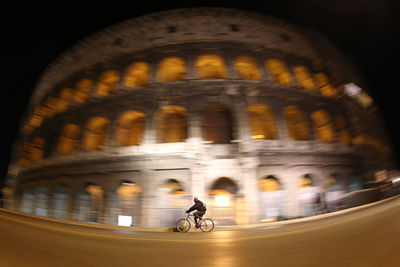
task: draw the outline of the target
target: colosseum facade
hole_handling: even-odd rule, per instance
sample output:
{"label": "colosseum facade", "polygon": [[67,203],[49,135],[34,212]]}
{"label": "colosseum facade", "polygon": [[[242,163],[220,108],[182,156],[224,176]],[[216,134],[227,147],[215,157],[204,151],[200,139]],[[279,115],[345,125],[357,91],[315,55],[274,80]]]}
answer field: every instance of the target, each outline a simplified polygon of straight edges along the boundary
{"label": "colosseum facade", "polygon": [[113,26],[86,38],[62,54],[42,75],[34,90],[14,151],[14,158],[10,165],[8,178],[13,200],[8,207],[28,213],[64,219],[98,223],[160,227],[172,227],[196,197],[207,202],[207,216],[213,218],[218,225],[246,224],[309,216],[318,213],[313,207],[314,200],[322,191],[331,211],[346,193],[362,189],[366,181],[373,179],[374,173],[391,165],[390,154],[376,107],[366,91],[367,87],[346,58],[328,41],[319,34],[308,32],[281,20],[246,11],[223,8],[193,8],[164,11],[139,17]]}

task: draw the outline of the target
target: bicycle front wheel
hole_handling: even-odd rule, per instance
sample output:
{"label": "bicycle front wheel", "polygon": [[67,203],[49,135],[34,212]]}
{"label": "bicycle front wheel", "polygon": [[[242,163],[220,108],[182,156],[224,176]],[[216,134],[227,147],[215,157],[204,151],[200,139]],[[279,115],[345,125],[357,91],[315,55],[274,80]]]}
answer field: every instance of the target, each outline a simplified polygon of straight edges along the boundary
{"label": "bicycle front wheel", "polygon": [[177,230],[180,232],[185,232],[189,231],[189,230],[191,226],[190,221],[186,219],[181,219],[177,221],[176,226]]}
{"label": "bicycle front wheel", "polygon": [[203,219],[200,223],[200,229],[204,232],[208,232],[212,231],[214,227],[214,223],[211,219],[207,218],[205,219]]}

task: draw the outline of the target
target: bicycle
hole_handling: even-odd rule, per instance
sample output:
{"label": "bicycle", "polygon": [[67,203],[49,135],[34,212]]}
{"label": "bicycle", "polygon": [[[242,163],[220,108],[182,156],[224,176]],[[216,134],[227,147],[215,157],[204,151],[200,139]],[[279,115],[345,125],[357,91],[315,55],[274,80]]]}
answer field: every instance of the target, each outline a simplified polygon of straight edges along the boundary
{"label": "bicycle", "polygon": [[[195,216],[194,215],[189,213],[188,213],[186,218],[183,218],[177,221],[176,225],[176,229],[180,232],[188,232],[191,227],[191,222],[194,224],[196,224],[194,220],[195,219],[190,218]],[[201,216],[199,223],[199,228],[204,232],[209,232],[213,230],[214,226],[214,221],[209,218],[204,218],[204,220]]]}

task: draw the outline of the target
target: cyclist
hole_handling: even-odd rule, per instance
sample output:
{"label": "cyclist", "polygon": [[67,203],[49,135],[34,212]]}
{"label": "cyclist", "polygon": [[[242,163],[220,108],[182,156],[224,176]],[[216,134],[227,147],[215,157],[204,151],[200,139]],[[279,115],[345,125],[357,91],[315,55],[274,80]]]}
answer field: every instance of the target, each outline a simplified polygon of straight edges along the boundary
{"label": "cyclist", "polygon": [[198,210],[197,211],[193,213],[196,225],[196,228],[199,228],[198,219],[201,219],[202,217],[206,212],[206,204],[199,200],[198,199],[196,196],[194,199],[195,204],[185,212],[188,213],[194,210]]}

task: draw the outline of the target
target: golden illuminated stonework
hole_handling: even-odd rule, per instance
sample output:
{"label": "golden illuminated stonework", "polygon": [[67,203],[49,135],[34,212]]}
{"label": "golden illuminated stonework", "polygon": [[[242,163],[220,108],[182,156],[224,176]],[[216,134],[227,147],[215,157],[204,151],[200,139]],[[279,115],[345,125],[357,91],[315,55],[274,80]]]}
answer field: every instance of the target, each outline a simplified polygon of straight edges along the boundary
{"label": "golden illuminated stonework", "polygon": [[194,8],[164,11],[135,18],[108,28],[89,37],[61,55],[41,76],[29,104],[8,176],[8,195],[12,195],[12,201],[7,202],[8,208],[43,216],[100,223],[160,227],[173,227],[196,196],[207,204],[207,215],[219,225],[257,223],[315,215],[319,212],[314,205],[318,195],[322,194],[331,212],[339,208],[339,201],[351,203],[351,196],[362,195],[365,183],[374,178],[374,172],[391,167],[390,152],[372,99],[366,92],[366,85],[336,48],[317,33],[307,31],[275,18],[240,10],[221,8]]}

